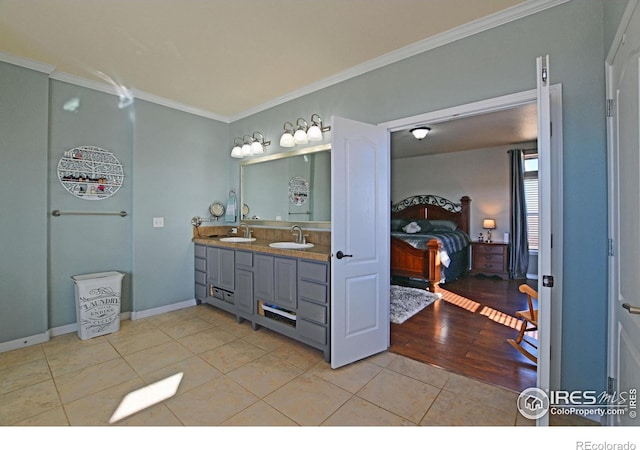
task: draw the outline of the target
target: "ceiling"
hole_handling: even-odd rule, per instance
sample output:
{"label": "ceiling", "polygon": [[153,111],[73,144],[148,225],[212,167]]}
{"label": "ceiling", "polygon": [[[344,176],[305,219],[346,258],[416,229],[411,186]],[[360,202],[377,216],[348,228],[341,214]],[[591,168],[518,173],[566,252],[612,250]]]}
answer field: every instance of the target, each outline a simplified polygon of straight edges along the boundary
{"label": "ceiling", "polygon": [[406,52],[416,44],[475,23],[488,16],[495,18],[510,12],[550,2],[543,0],[213,0],[0,0],[0,52],[54,66],[54,78],[62,74],[129,89],[209,112],[225,121],[232,121],[278,99],[314,85],[342,77],[358,68],[366,71],[373,60],[383,65],[388,55]]}
{"label": "ceiling", "polygon": [[[158,99],[172,105],[180,105],[222,121],[230,122],[300,95],[423,51],[444,36],[458,36],[459,31],[486,22],[496,23],[519,16],[553,0],[161,0],[0,0],[0,62],[3,54],[51,66],[52,78],[101,84],[121,93],[124,88],[139,98]],[[392,132],[392,158],[492,147],[533,140],[536,136],[535,106],[431,124],[432,132],[420,142],[405,131]]]}
{"label": "ceiling", "polygon": [[391,133],[391,155],[393,159],[477,149],[483,149],[530,142],[537,140],[537,105],[533,103],[509,109],[431,124],[430,123],[420,124],[431,128],[429,133],[423,140],[418,140],[407,130],[398,131]]}

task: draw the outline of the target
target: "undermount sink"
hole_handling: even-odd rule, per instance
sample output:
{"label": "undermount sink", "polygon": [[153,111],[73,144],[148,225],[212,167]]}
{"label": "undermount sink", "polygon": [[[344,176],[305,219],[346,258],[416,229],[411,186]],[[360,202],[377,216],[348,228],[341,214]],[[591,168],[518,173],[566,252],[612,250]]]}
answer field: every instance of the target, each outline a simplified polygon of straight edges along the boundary
{"label": "undermount sink", "polygon": [[286,242],[273,242],[275,243],[270,243],[269,246],[274,248],[293,249],[301,249],[314,247],[314,244],[310,243],[306,243]]}
{"label": "undermount sink", "polygon": [[256,238],[250,237],[252,238],[240,237],[223,237],[225,238],[220,238],[220,241],[225,242],[231,242],[240,243],[247,242],[251,242],[256,240]]}

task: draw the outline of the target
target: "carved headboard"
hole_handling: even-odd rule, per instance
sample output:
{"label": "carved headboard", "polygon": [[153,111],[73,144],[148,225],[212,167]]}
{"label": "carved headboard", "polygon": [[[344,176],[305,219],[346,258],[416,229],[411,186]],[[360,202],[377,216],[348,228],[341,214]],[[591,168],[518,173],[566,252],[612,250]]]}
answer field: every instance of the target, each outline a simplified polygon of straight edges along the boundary
{"label": "carved headboard", "polygon": [[460,199],[460,203],[455,203],[445,198],[433,195],[417,195],[405,199],[391,206],[391,217],[395,219],[419,219],[440,220],[450,220],[458,224],[458,228],[469,234],[470,226],[470,204],[471,200],[468,196],[464,196]]}

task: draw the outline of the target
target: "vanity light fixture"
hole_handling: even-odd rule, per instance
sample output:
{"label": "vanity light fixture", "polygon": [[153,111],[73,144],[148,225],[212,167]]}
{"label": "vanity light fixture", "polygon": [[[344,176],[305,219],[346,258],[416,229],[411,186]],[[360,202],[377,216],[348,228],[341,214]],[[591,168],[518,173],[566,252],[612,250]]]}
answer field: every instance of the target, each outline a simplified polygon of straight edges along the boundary
{"label": "vanity light fixture", "polygon": [[244,136],[243,137],[243,141],[244,143],[242,147],[242,157],[249,156],[252,154],[251,148],[252,140],[250,136],[246,135]]}
{"label": "vanity light fixture", "polygon": [[[260,132],[257,131],[252,134],[252,139],[253,141],[251,145],[251,155],[255,155],[264,153],[264,147],[270,145],[270,141],[265,142],[264,137]],[[259,135],[259,138],[256,137],[256,134]]]}
{"label": "vanity light fixture", "polygon": [[331,127],[329,126],[324,126],[321,118],[319,115],[314,113],[311,117],[311,122],[312,124],[307,131],[307,136],[309,141],[322,141],[322,132],[330,131]]}
{"label": "vanity light fixture", "polygon": [[[231,157],[236,158],[241,158],[243,157],[242,153],[242,149],[241,147],[243,143],[241,139],[236,137],[234,140],[234,146],[231,153]],[[238,140],[240,140],[240,143],[238,143]]]}
{"label": "vanity light fixture", "polygon": [[421,127],[417,127],[410,130],[410,131],[416,139],[421,140],[430,132],[430,128],[422,126]]}
{"label": "vanity light fixture", "polygon": [[[296,124],[298,128],[293,136],[295,144],[306,144],[310,141],[307,136],[308,124],[303,118],[298,118]],[[302,120],[303,124],[300,123]]]}
{"label": "vanity light fixture", "polygon": [[[294,125],[290,122],[285,122],[284,127],[284,131],[281,137],[280,142],[280,146],[288,148],[289,147],[294,147],[295,145],[293,134],[294,134]],[[291,128],[286,128],[288,124]]]}

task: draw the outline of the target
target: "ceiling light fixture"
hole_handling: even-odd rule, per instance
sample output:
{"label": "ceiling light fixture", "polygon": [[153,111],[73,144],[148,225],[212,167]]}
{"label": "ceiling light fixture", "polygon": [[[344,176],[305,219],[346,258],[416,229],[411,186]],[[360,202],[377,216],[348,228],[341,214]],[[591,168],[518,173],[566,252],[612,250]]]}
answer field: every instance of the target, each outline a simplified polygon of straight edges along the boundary
{"label": "ceiling light fixture", "polygon": [[410,131],[416,139],[421,140],[425,137],[427,136],[431,129],[427,127],[417,127],[410,130]]}

